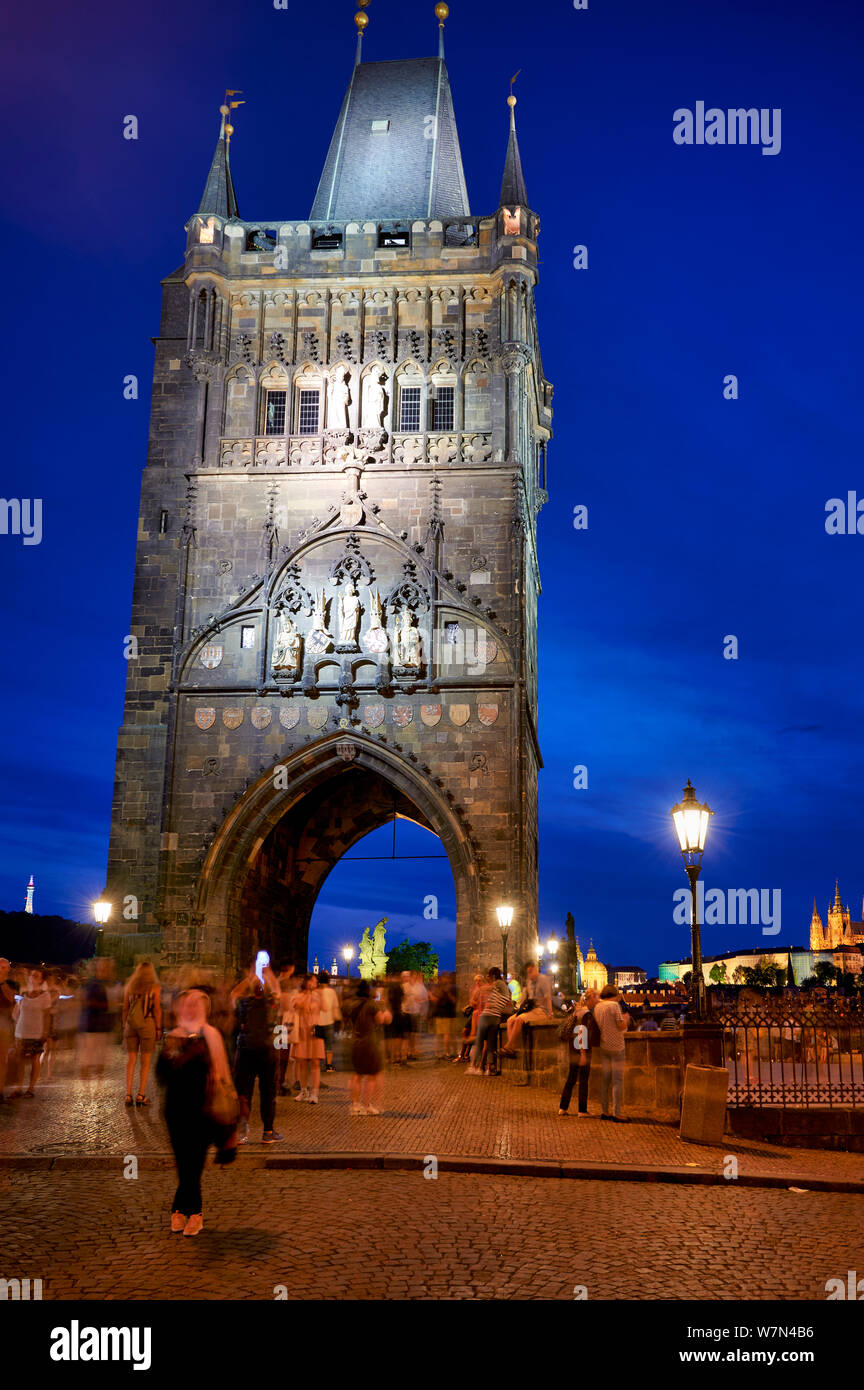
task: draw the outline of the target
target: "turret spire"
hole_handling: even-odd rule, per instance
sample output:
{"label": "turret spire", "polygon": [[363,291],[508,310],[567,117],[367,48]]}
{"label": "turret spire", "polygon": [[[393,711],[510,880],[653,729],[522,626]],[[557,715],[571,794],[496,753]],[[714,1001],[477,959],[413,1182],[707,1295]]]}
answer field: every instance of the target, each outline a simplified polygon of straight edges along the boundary
{"label": "turret spire", "polygon": [[358,10],[354,17],[354,21],[357,31],[357,43],[355,57],[355,67],[360,65],[362,54],[362,41],[364,32],[369,22],[369,17],[365,12],[371,0],[357,0]]}
{"label": "turret spire", "polygon": [[512,92],[513,84],[521,71],[520,69],[510,81],[510,94],[507,100],[510,111],[510,129],[500,196],[499,206],[511,209],[518,207],[528,208],[529,204],[521,162],[515,123],[515,113],[516,99]]}
{"label": "turret spire", "polygon": [[435,5],[435,14],[439,21],[439,59],[444,60],[444,23],[449,15],[449,6],[441,0]]}
{"label": "turret spire", "polygon": [[228,89],[225,94],[225,100],[220,107],[221,120],[219,137],[204,192],[198,211],[199,215],[215,215],[226,219],[238,217],[238,207],[230,169],[229,154],[230,139],[234,129],[228,119],[232,110],[246,103],[227,99],[240,95],[239,91]]}

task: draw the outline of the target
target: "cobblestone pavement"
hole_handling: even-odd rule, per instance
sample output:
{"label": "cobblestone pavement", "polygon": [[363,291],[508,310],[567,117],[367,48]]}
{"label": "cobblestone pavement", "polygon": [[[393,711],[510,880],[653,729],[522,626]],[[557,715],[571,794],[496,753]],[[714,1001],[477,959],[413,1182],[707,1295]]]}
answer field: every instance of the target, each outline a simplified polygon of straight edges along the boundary
{"label": "cobblestone pavement", "polygon": [[406,1172],[298,1172],[243,1168],[237,1164],[223,1172],[208,1165],[204,1185],[205,1229],[194,1241],[168,1232],[168,1213],[175,1177],[165,1169],[142,1171],[136,1182],[101,1170],[0,1172],[3,1219],[3,1276],[43,1279],[43,1300],[205,1299],[273,1300],[280,1285],[289,1299],[573,1300],[576,1285],[584,1285],[589,1299],[825,1300],[825,1281],[864,1268],[863,1199],[857,1195],[594,1181],[553,1183],[543,1179],[446,1174],[433,1181]]}
{"label": "cobblestone pavement", "polygon": [[[681,1142],[675,1127],[637,1119],[625,1126],[602,1123],[597,1116],[557,1118],[557,1097],[549,1091],[514,1086],[502,1078],[467,1077],[464,1066],[426,1061],[388,1072],[383,1081],[382,1116],[350,1117],[346,1073],[329,1074],[317,1108],[281,1097],[277,1109],[277,1125],[285,1140],[275,1148],[263,1149],[256,1097],[249,1142],[238,1161],[248,1166],[266,1156],[346,1154],[436,1156],[627,1166],[703,1175],[723,1173],[727,1154],[737,1157],[739,1177],[797,1181],[864,1181],[864,1155],[821,1150],[784,1148],[728,1136],[720,1148]],[[118,1049],[105,1079],[85,1082],[58,1067],[53,1079],[38,1086],[35,1100],[22,1099],[0,1105],[0,1158],[18,1156],[44,1161],[90,1155],[109,1162],[131,1152],[142,1158],[170,1153],[152,1078],[148,1088],[152,1104],[146,1111],[124,1108],[122,1062]]]}

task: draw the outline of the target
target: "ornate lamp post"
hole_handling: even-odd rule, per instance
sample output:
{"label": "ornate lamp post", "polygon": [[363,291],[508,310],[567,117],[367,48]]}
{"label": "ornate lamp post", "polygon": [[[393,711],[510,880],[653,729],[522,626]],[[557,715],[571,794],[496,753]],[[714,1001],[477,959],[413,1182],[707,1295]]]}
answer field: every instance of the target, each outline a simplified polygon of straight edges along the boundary
{"label": "ornate lamp post", "polygon": [[497,917],[502,939],[502,961],[503,975],[506,982],[507,976],[507,944],[509,931],[513,918],[513,907],[508,905],[499,905],[496,910]]}
{"label": "ornate lamp post", "polygon": [[354,948],[350,946],[343,947],[342,954],[346,964],[346,977],[350,980],[350,963],[354,953]]}
{"label": "ornate lamp post", "polygon": [[690,1010],[693,1019],[701,1023],[706,1017],[706,997],[702,966],[700,925],[698,921],[697,900],[697,887],[710,817],[713,813],[707,805],[698,803],[694,789],[688,779],[681,802],[672,808],[671,814],[691,888],[691,961]]}

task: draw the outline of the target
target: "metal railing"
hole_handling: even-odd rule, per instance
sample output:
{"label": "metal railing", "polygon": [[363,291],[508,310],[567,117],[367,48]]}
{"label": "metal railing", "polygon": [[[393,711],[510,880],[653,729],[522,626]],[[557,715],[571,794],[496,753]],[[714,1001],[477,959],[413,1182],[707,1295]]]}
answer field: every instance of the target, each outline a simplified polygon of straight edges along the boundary
{"label": "metal railing", "polygon": [[804,996],[767,997],[744,1002],[712,1001],[711,1020],[723,1027],[723,1056],[730,1075],[728,1102],[729,1106],[864,1108],[864,1008],[860,999],[811,1000]]}

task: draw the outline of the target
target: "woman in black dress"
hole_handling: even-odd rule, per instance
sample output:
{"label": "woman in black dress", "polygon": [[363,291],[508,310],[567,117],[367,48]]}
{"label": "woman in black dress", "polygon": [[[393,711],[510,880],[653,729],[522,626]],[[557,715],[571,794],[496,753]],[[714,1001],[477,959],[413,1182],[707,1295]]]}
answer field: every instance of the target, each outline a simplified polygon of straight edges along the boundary
{"label": "woman in black dress", "polygon": [[211,999],[204,990],[192,988],[182,991],[173,1002],[178,1025],[166,1035],[157,1066],[157,1077],[165,1090],[164,1114],[177,1167],[178,1184],[172,1205],[171,1231],[194,1237],[203,1227],[201,1178],[209,1145],[217,1145],[216,1163],[230,1163],[236,1155],[236,1099],[224,1042],[219,1031],[207,1022]]}
{"label": "woman in black dress", "polygon": [[392,1023],[392,1016],[388,1009],[375,999],[369,982],[362,979],[357,988],[356,999],[352,1020],[353,1025],[351,1095],[351,1115],[377,1115],[381,1113],[372,1103],[378,1091],[383,1064],[379,1039],[379,1025]]}

